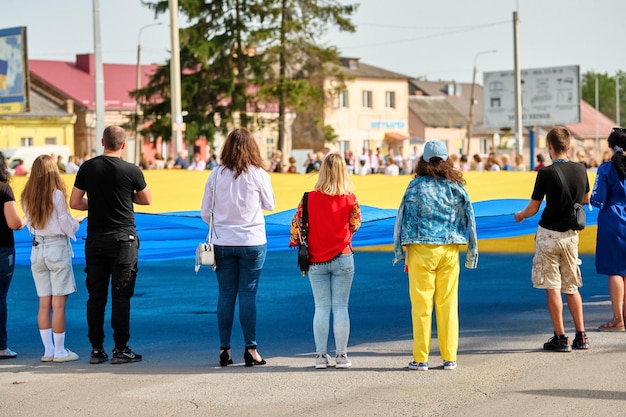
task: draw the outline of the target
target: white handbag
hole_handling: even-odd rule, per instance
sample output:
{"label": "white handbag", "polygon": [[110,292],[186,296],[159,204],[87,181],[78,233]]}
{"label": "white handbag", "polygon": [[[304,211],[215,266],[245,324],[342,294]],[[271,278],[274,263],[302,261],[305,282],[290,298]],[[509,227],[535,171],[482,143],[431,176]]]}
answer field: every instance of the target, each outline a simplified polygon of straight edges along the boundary
{"label": "white handbag", "polygon": [[195,272],[197,273],[202,265],[209,266],[215,271],[217,267],[215,256],[214,246],[211,242],[212,231],[214,228],[214,214],[215,196],[217,179],[217,175],[216,173],[212,197],[211,215],[209,225],[209,230],[207,236],[206,241],[198,244],[196,251]]}

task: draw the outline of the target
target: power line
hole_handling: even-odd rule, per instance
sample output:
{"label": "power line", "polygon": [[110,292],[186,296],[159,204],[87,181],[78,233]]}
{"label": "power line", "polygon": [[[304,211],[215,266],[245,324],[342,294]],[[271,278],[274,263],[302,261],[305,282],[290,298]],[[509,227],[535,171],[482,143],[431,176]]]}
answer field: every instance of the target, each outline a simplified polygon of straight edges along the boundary
{"label": "power line", "polygon": [[341,49],[354,49],[370,47],[383,46],[394,44],[412,42],[426,39],[430,39],[439,37],[448,36],[454,34],[468,32],[480,29],[506,24],[510,24],[510,21],[501,21],[503,22],[498,22],[461,28],[441,33],[410,38],[371,44],[351,46],[345,46]]}

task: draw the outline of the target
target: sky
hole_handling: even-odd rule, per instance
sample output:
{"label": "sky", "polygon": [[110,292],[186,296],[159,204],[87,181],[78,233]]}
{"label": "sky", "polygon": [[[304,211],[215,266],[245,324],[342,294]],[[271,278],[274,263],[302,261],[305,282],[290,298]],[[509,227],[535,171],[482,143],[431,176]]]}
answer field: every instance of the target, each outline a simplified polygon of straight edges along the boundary
{"label": "sky", "polygon": [[[342,56],[358,58],[363,62],[412,77],[435,81],[471,82],[474,66],[477,71],[476,81],[482,85],[482,73],[486,71],[505,71],[514,69],[513,13],[517,10],[519,18],[519,53],[521,69],[579,65],[581,74],[589,71],[613,75],[618,71],[626,71],[626,51],[624,47],[626,36],[626,0],[361,0],[357,13],[352,17],[357,29],[353,34],[329,32],[325,41],[337,47]],[[3,2],[0,15],[0,29],[27,26],[29,59],[74,61],[76,55],[94,52],[93,19],[93,1],[83,0],[8,0]],[[99,0],[102,58],[105,63],[137,64],[137,46],[141,44],[141,64],[164,63],[170,50],[169,14],[161,15],[156,21],[153,12],[138,0]],[[350,1],[340,0],[341,3],[359,3],[358,0]],[[185,22],[181,15],[179,25],[184,28]],[[158,22],[163,25],[143,27]]]}

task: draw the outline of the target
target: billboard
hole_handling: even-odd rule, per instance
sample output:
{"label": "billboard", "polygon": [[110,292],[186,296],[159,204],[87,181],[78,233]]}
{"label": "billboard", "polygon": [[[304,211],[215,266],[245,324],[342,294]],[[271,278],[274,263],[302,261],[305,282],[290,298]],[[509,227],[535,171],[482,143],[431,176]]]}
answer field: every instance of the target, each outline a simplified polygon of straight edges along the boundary
{"label": "billboard", "polygon": [[0,115],[5,114],[25,112],[30,111],[28,62],[27,57],[26,27],[15,27],[17,28],[0,29]]}
{"label": "billboard", "polygon": [[[580,122],[580,105],[579,66],[565,66],[522,70],[521,74],[522,106],[522,120],[523,126],[550,126],[558,124],[571,124]],[[483,73],[483,108],[484,126],[502,128],[515,126],[515,76],[514,71],[497,71]]]}

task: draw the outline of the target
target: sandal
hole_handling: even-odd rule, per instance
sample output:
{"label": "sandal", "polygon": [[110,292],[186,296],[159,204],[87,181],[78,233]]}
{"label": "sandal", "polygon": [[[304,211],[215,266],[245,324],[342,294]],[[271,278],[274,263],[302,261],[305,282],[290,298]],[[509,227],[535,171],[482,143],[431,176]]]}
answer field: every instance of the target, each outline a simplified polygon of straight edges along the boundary
{"label": "sandal", "polygon": [[0,350],[0,359],[7,359],[16,358],[17,356],[17,354],[8,348],[7,348],[3,350]]}
{"label": "sandal", "polygon": [[606,323],[598,327],[599,332],[600,331],[607,332],[622,332],[626,331],[626,329],[624,325],[623,319],[619,317],[614,317],[613,319]]}

